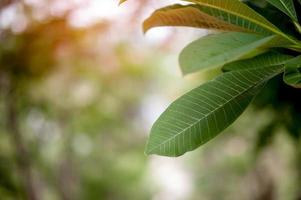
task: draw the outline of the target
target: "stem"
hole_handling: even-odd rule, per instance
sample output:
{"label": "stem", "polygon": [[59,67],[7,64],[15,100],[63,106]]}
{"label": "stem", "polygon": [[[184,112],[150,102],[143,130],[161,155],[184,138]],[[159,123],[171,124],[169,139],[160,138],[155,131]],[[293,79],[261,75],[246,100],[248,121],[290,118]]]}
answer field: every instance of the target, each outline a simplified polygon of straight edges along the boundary
{"label": "stem", "polygon": [[17,109],[17,102],[16,89],[13,84],[13,81],[9,78],[12,78],[8,76],[8,80],[6,82],[6,102],[5,100],[6,108],[6,118],[7,130],[10,135],[11,139],[12,146],[14,147],[16,154],[16,159],[18,170],[19,175],[20,175],[24,190],[25,191],[26,199],[33,200],[39,200],[37,190],[35,190],[34,177],[32,171],[31,163],[28,151],[25,145],[23,136],[20,131],[19,126],[19,121]]}

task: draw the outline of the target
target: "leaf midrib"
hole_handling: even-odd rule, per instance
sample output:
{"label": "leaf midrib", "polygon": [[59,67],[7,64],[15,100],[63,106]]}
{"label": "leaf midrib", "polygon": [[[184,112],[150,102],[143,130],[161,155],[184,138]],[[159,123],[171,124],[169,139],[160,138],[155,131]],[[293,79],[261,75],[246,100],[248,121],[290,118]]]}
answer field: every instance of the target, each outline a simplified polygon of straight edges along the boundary
{"label": "leaf midrib", "polygon": [[[282,0],[280,0],[280,2],[284,7],[290,14],[291,16],[295,17],[294,13],[291,12],[291,11]],[[294,20],[295,20],[295,19],[294,18]]]}

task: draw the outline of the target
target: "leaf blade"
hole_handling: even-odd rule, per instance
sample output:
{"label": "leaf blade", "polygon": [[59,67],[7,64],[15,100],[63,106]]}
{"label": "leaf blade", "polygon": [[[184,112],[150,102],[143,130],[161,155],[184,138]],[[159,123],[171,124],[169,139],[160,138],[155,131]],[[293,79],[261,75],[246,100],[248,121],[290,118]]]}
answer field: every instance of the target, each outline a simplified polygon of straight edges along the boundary
{"label": "leaf blade", "polygon": [[298,44],[298,42],[293,38],[292,38],[281,31],[274,25],[262,16],[249,7],[245,4],[238,0],[222,0],[224,1],[218,0],[184,0],[186,1],[198,4],[205,8],[203,11],[212,16],[214,16],[231,24],[234,24],[245,28],[257,33],[266,35],[277,34],[291,42],[291,43]]}
{"label": "leaf blade", "polygon": [[[186,74],[195,72],[201,69],[212,68],[220,67],[230,62],[234,61],[250,54],[258,54],[265,50],[264,46],[273,40],[274,36],[266,37],[258,35],[245,33],[231,32],[226,33],[222,33],[203,37],[191,43],[181,51],[179,58],[180,65],[183,73]],[[264,47],[262,50],[261,47]]]}
{"label": "leaf blade", "polygon": [[285,72],[283,76],[283,79],[285,83],[296,88],[301,88],[301,56],[298,56],[288,61],[285,65]]}
{"label": "leaf blade", "polygon": [[293,0],[267,0],[267,2],[268,2],[277,8],[290,17],[293,21],[297,22],[298,21],[294,5]]}
{"label": "leaf blade", "polygon": [[229,17],[225,16],[221,16],[217,11],[221,11],[226,12],[230,14],[230,13],[238,17],[242,20],[246,20],[247,22],[245,23],[251,23],[251,22],[255,23],[264,28],[272,32],[279,29],[276,27],[262,16],[260,15],[250,8],[245,4],[237,0],[225,0],[221,1],[219,0],[186,0],[203,6],[209,9],[208,12],[211,11],[211,15],[213,15],[220,18],[220,19],[227,20],[228,23],[234,23],[238,24],[238,20],[240,19],[232,20],[230,19],[230,15]]}
{"label": "leaf blade", "polygon": [[146,32],[150,29],[155,27],[166,26],[185,26],[189,27],[202,28],[218,30],[229,31],[239,31],[243,32],[247,31],[241,27],[230,24],[223,21],[207,14],[201,11],[201,6],[197,5],[184,5],[176,4],[174,5],[165,7],[157,10],[149,17],[144,21],[143,26],[143,31]]}
{"label": "leaf blade", "polygon": [[254,70],[243,70],[225,73],[215,79],[204,84],[187,93],[172,103],[153,125],[149,139],[146,148],[146,154],[156,154],[166,156],[179,156],[198,147],[213,138],[230,125],[242,113],[265,82],[277,74],[281,73],[283,67],[274,67],[264,68],[260,71]]}
{"label": "leaf blade", "polygon": [[224,70],[222,71],[230,71],[246,69],[250,69],[267,67],[272,66],[283,65],[289,60],[293,58],[292,56],[278,53],[278,52],[269,51],[269,52],[264,53],[249,59],[240,60],[224,65],[222,69]]}

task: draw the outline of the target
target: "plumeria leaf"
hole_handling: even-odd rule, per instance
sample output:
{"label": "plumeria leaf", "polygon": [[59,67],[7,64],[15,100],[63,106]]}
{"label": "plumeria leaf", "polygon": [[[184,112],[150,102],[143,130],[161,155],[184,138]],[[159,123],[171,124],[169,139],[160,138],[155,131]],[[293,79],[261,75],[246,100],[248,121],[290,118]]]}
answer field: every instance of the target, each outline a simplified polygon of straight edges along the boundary
{"label": "plumeria leaf", "polygon": [[268,2],[277,8],[290,17],[293,21],[297,22],[298,21],[294,5],[293,0],[267,0],[267,2]]}
{"label": "plumeria leaf", "polygon": [[184,0],[186,1],[198,4],[203,7],[202,11],[208,14],[224,21],[230,24],[236,25],[253,32],[261,34],[268,35],[274,34],[279,35],[294,44],[299,44],[296,40],[287,35],[281,31],[274,25],[262,16],[242,2],[238,0]]}
{"label": "plumeria leaf", "polygon": [[203,69],[221,67],[226,64],[242,58],[250,56],[254,56],[261,53],[266,50],[265,45],[269,44],[273,40],[274,36],[269,36],[267,37],[254,34],[233,32],[227,33],[222,33],[203,37],[193,42],[183,49],[180,55],[179,60],[182,71],[185,74],[191,73]]}
{"label": "plumeria leaf", "polygon": [[285,71],[284,76],[283,78],[285,83],[292,86],[297,88],[301,88],[301,56],[298,56],[293,59],[289,60],[285,65]]}
{"label": "plumeria leaf", "polygon": [[146,148],[146,154],[157,154],[167,156],[179,156],[189,151],[193,150],[212,139],[236,120],[246,108],[267,81],[283,71],[283,67],[276,66],[266,68],[234,71],[222,74],[215,79],[200,86],[185,94],[170,105],[167,109],[159,118],[152,127],[150,136]]}
{"label": "plumeria leaf", "polygon": [[225,65],[224,67],[223,65],[223,71],[230,71],[237,70],[248,69],[261,68],[271,66],[283,65],[289,60],[293,58],[293,56],[283,54],[276,52],[270,51],[254,57],[253,58],[236,61]]}
{"label": "plumeria leaf", "polygon": [[213,29],[217,30],[228,31],[232,31],[251,32],[239,26],[231,24],[212,16],[202,11],[202,7],[199,5],[183,5],[175,4],[177,5],[168,6],[157,10],[144,22],[143,26],[144,32],[154,27],[165,26],[183,26],[199,28]]}

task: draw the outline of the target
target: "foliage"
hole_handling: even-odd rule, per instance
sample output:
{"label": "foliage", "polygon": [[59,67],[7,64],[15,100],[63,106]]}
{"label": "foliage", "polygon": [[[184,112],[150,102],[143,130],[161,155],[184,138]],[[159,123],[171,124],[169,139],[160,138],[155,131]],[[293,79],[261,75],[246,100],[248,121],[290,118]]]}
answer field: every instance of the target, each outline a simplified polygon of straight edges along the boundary
{"label": "foliage", "polygon": [[[156,154],[168,156],[179,156],[200,146],[213,138],[230,125],[245,109],[268,81],[275,76],[282,74],[284,82],[290,86],[298,88],[301,80],[300,69],[301,61],[300,57],[301,47],[300,35],[301,31],[295,6],[299,2],[291,0],[268,0],[262,3],[269,3],[277,10],[267,18],[259,13],[269,12],[264,7],[260,7],[256,10],[252,1],[244,2],[237,0],[185,0],[189,5],[172,5],[155,11],[144,23],[144,31],[160,26],[185,26],[209,29],[226,32],[206,36],[189,44],[180,54],[180,65],[184,75],[206,69],[215,68],[223,69],[224,73],[210,81],[185,94],[170,105],[153,125],[146,148],[146,154]],[[283,13],[289,17],[290,26],[288,31],[283,29],[281,20],[277,23],[268,20]]]}
{"label": "foliage", "polygon": [[[4,20],[5,12],[13,8],[27,7],[26,13],[19,13],[28,21],[25,29],[19,32],[15,32],[9,27],[0,27],[0,199],[115,199],[149,199],[151,189],[145,185],[145,175],[147,164],[145,157],[142,152],[144,138],[136,124],[132,122],[132,118],[138,118],[140,107],[144,100],[144,93],[153,77],[152,62],[160,63],[154,54],[147,56],[133,45],[132,41],[120,39],[112,40],[110,34],[116,22],[99,21],[86,27],[75,27],[70,24],[69,16],[46,15],[43,19],[37,19],[31,15],[35,7],[24,1],[17,1],[0,10],[0,21]],[[14,141],[12,131],[8,127],[9,120],[7,95],[15,94],[15,123],[13,127],[19,130],[18,145]],[[46,13],[51,4],[47,1],[39,2],[39,12]],[[21,142],[27,154],[18,155],[17,147]],[[28,171],[32,172],[32,185],[28,185],[29,178],[24,175]],[[30,164],[30,170],[26,171],[22,169],[24,161]],[[27,187],[32,187],[36,197],[30,196]],[[8,81],[14,85],[13,89],[7,85]],[[128,26],[130,23],[124,22],[121,26]]]}

